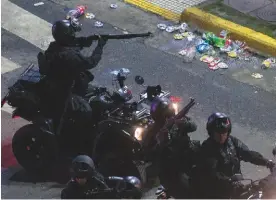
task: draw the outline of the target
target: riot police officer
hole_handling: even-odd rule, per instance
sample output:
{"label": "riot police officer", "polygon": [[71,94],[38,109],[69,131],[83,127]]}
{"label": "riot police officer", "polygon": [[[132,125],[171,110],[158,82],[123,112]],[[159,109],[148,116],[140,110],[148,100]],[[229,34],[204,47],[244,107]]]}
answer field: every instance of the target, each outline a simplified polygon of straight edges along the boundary
{"label": "riot police officer", "polygon": [[[77,19],[72,19],[68,20],[60,20],[55,22],[52,27],[52,36],[56,40],[52,42],[44,53],[40,52],[38,55],[38,60],[40,72],[47,77],[43,81],[41,93],[43,105],[48,105],[46,111],[50,113],[55,113],[53,117],[58,120],[64,111],[67,98],[71,99],[69,107],[70,109],[78,112],[81,117],[85,119],[91,115],[91,109],[81,97],[85,95],[88,89],[88,83],[94,79],[93,75],[88,70],[96,67],[101,59],[103,51],[103,47],[105,46],[107,40],[99,37],[98,44],[94,51],[90,57],[86,57],[81,54],[81,48],[91,46],[93,39],[92,37],[76,37],[77,32],[81,31],[81,26]],[[70,93],[75,94],[70,97]]]}
{"label": "riot police officer", "polygon": [[228,198],[235,193],[237,194],[243,189],[243,185],[233,180],[232,177],[236,174],[241,174],[241,169],[240,162],[242,161],[249,162],[256,165],[265,166],[268,168],[272,168],[276,165],[272,161],[265,158],[258,152],[250,150],[245,144],[235,137],[230,135],[232,128],[232,124],[230,118],[224,113],[217,112],[210,115],[207,122],[206,127],[209,137],[208,139],[203,142],[200,152],[201,156],[200,157],[201,159],[198,165],[197,176],[194,187],[196,195],[202,194],[196,198]]}
{"label": "riot police officer", "polygon": [[124,177],[119,177],[113,176],[105,178],[96,170],[93,160],[89,156],[85,155],[79,155],[73,160],[71,174],[72,172],[72,179],[68,183],[65,189],[62,190],[61,195],[61,199],[88,199],[95,198],[100,199],[129,198],[133,198],[137,199],[141,198],[142,194],[141,189],[141,184],[140,180],[135,177],[130,176]]}
{"label": "riot police officer", "polygon": [[[189,174],[192,168],[197,150],[200,143],[196,144],[190,138],[188,134],[189,133],[196,131],[197,127],[195,123],[189,117],[185,117],[182,119],[177,121],[170,129],[168,134],[169,138],[165,140],[166,144],[164,148],[158,149],[155,155],[158,158],[156,162],[158,163],[159,169],[159,176],[160,182],[165,188],[168,193],[175,198],[185,198],[189,187]],[[170,100],[165,98],[155,98],[151,106],[151,115],[154,120],[154,127],[148,132],[153,132],[156,134],[164,125],[167,119],[175,115],[175,111]]]}

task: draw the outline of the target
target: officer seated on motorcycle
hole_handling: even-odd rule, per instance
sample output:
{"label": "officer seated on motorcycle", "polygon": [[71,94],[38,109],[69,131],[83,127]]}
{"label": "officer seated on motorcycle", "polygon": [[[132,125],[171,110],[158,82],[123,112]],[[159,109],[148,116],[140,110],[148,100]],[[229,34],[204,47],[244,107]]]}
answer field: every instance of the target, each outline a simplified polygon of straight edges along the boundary
{"label": "officer seated on motorcycle", "polygon": [[197,176],[192,178],[194,191],[197,198],[228,198],[234,195],[238,198],[238,196],[245,187],[238,181],[231,180],[235,174],[241,174],[241,169],[240,162],[242,161],[249,162],[256,165],[265,166],[270,169],[276,165],[272,161],[265,158],[259,153],[255,151],[251,151],[245,144],[235,137],[230,135],[232,127],[230,119],[226,114],[217,112],[209,116],[206,127],[209,137],[208,139],[203,142],[200,152],[200,161],[197,166]]}
{"label": "officer seated on motorcycle", "polygon": [[[197,127],[195,123],[188,117],[185,117],[174,124],[169,131],[169,137],[167,145],[162,150],[157,152],[159,171],[159,177],[161,184],[165,187],[169,194],[175,198],[184,198],[183,193],[188,194],[185,192],[185,188],[188,188],[188,176],[184,173],[189,173],[192,167],[193,162],[194,164],[195,155],[194,155],[198,148],[190,138],[188,134],[189,133],[196,131]],[[151,109],[151,115],[154,120],[154,126],[151,131],[155,130],[157,132],[163,127],[167,119],[175,115],[175,111],[169,101],[165,99],[161,98],[155,98],[152,104]]]}
{"label": "officer seated on motorcycle", "polygon": [[89,199],[93,198],[102,199],[100,198],[107,199],[111,198],[112,199],[122,197],[139,199],[142,195],[141,190],[141,184],[140,180],[135,177],[110,177],[104,178],[96,169],[93,160],[89,156],[83,155],[79,155],[73,160],[72,165],[72,178],[67,185],[65,189],[62,190],[61,195],[61,199]]}

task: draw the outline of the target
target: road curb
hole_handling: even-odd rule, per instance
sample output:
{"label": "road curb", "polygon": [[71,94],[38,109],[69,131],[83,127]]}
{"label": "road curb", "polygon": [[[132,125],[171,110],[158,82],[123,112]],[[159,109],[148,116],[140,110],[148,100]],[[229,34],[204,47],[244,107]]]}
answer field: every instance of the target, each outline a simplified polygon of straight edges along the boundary
{"label": "road curb", "polygon": [[232,39],[236,39],[241,41],[245,41],[248,45],[256,50],[269,54],[272,56],[276,56],[276,40],[268,36],[250,29],[221,18],[206,12],[194,7],[192,7],[184,10],[181,15],[180,21],[185,22],[191,22],[199,28],[204,30],[211,31],[216,34],[219,34],[221,30],[226,30],[230,32],[230,36]]}
{"label": "road curb", "polygon": [[161,16],[165,18],[166,19],[176,21],[178,22],[180,18],[181,14],[182,13],[177,13],[172,11],[168,9],[163,8],[155,4],[148,2],[150,1],[142,0],[124,0],[124,2],[134,5],[143,9],[147,11],[149,11],[156,14]]}

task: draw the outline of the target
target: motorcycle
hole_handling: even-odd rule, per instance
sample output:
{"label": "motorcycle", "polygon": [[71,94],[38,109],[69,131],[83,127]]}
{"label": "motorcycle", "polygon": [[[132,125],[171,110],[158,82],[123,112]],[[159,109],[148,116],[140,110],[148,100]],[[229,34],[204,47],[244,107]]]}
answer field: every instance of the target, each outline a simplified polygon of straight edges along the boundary
{"label": "motorcycle", "polygon": [[[275,199],[276,197],[276,167],[275,167],[271,169],[270,170],[271,173],[267,176],[261,179],[253,181],[252,179],[246,179],[240,174],[233,175],[235,176],[234,181],[242,182],[245,181],[249,181],[250,183],[245,185],[245,186],[242,192],[237,194],[238,198],[247,199]],[[272,152],[275,158],[276,154],[276,147],[275,147]]]}
{"label": "motorcycle", "polygon": [[[30,64],[27,68],[19,77],[17,81],[9,88],[7,93],[1,102],[1,108],[6,104],[14,108],[12,115],[12,120],[20,117],[32,123],[24,126],[15,132],[12,141],[12,146],[13,152],[19,164],[27,171],[38,173],[42,173],[49,170],[51,165],[58,160],[60,156],[71,157],[78,152],[78,146],[76,140],[77,139],[75,131],[79,129],[78,119],[72,115],[67,113],[67,107],[65,106],[63,114],[58,125],[53,123],[53,113],[49,111],[47,104],[44,99],[46,95],[44,88],[50,85],[51,86],[46,76],[40,73],[40,68],[35,66],[34,64]],[[88,82],[93,81],[94,77],[89,71],[80,74],[81,78]],[[81,135],[82,136],[92,140],[94,134]],[[91,119],[91,123],[93,126],[98,122]],[[69,91],[68,99],[72,97],[72,91]],[[71,89],[73,90],[73,85]]]}
{"label": "motorcycle", "polygon": [[139,85],[141,85],[146,88],[139,94],[140,99],[136,102],[131,102],[132,108],[128,109],[125,109],[126,105],[118,108],[117,115],[110,115],[108,119],[104,120],[98,124],[98,133],[94,143],[93,154],[93,159],[97,165],[100,172],[106,176],[113,176],[111,175],[121,176],[130,175],[138,177],[143,183],[147,183],[147,176],[146,169],[149,163],[145,162],[144,142],[147,137],[148,128],[154,123],[150,115],[150,109],[152,101],[155,97],[166,98],[170,99],[174,105],[176,114],[178,113],[179,99],[173,96],[167,91],[163,91],[160,85],[154,86],[148,86],[144,85],[144,79],[140,76],[135,76],[135,82]]}
{"label": "motorcycle", "polygon": [[[267,176],[261,179],[253,181],[252,179],[245,179],[242,174],[235,174],[235,175],[231,177],[232,182],[238,182],[242,183],[245,181],[249,181],[249,184],[242,184],[244,185],[243,189],[238,191],[234,191],[233,195],[229,198],[232,199],[275,199],[276,197],[276,167],[272,168],[274,169],[270,169],[271,173]],[[157,199],[171,199],[173,198],[163,186],[160,186],[155,193]],[[276,147],[275,147],[272,152],[273,155],[276,156]]]}
{"label": "motorcycle", "polygon": [[[17,81],[10,87],[8,92],[0,103],[2,108],[6,103],[14,108],[12,115],[13,120],[20,117],[32,123],[25,125],[15,132],[12,141],[12,146],[13,152],[19,164],[27,171],[41,174],[50,169],[53,164],[61,158],[71,158],[83,150],[86,154],[91,155],[91,146],[95,137],[95,133],[94,129],[97,127],[97,123],[107,117],[117,113],[117,108],[124,104],[132,98],[132,93],[127,87],[123,87],[111,94],[105,87],[93,87],[90,91],[84,98],[89,103],[92,108],[93,115],[91,119],[91,128],[83,133],[79,130],[87,129],[87,127],[82,127],[78,123],[78,118],[68,112],[68,105],[73,92],[69,91],[63,114],[58,124],[54,124],[51,114],[42,102],[41,89],[47,80],[47,76],[40,74],[40,69],[32,64],[22,73]],[[123,84],[125,77],[122,73],[117,73],[113,81]],[[89,82],[93,80],[93,75],[88,71],[81,74],[82,78]],[[130,103],[129,107],[132,108]],[[74,85],[72,85],[72,91]]]}

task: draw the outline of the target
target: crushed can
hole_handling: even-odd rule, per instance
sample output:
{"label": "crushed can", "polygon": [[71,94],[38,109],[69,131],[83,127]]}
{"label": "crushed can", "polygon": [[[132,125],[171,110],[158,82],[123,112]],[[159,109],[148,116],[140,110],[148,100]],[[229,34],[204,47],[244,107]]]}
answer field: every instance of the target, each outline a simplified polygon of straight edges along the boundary
{"label": "crushed can", "polygon": [[224,30],[220,32],[219,37],[225,39],[226,39],[226,38],[228,34],[229,33],[225,30]]}

